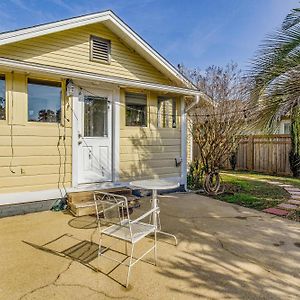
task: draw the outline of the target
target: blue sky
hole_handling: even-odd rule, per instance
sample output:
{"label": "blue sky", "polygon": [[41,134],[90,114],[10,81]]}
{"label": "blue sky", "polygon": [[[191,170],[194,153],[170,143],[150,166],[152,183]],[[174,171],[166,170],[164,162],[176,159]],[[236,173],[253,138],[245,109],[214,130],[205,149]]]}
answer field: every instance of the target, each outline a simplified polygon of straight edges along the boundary
{"label": "blue sky", "polygon": [[158,51],[176,66],[179,62],[189,67],[197,67],[204,69],[210,65],[224,65],[231,60],[237,62],[241,68],[246,69],[258,46],[265,36],[279,26],[283,18],[292,8],[300,6],[299,0],[92,0],[86,1],[72,0],[7,0],[0,2],[0,31],[10,30],[88,13],[109,9],[113,10],[129,25]]}

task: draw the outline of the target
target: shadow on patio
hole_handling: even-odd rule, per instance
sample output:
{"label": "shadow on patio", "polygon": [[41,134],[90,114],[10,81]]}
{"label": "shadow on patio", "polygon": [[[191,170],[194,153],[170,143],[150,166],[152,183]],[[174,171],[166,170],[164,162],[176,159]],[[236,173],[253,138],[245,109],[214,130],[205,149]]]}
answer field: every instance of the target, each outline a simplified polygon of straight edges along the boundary
{"label": "shadow on patio", "polygon": [[[4,248],[2,242],[0,247],[3,254],[0,259],[1,265],[5,265],[11,271],[3,278],[0,288],[13,297],[5,299],[31,299],[30,296],[49,298],[53,293],[68,298],[74,297],[80,299],[88,294],[97,297],[101,294],[104,299],[116,298],[153,299],[190,299],[197,298],[222,299],[226,298],[243,299],[297,299],[299,294],[300,280],[299,276],[300,256],[298,247],[300,228],[298,223],[272,217],[262,213],[193,194],[177,194],[161,196],[160,204],[163,229],[177,235],[179,242],[177,247],[166,243],[160,238],[158,253],[159,257],[159,267],[140,262],[132,269],[132,286],[126,290],[106,275],[96,271],[97,245],[97,237],[92,219],[87,217],[77,219],[65,214],[48,212],[2,219],[0,233],[2,237],[9,236]],[[125,270],[118,267],[113,278],[120,282]],[[17,271],[21,269],[29,271],[31,276],[24,277]],[[146,199],[138,213],[142,212],[149,203]],[[123,245],[118,245],[117,249],[124,253]],[[49,228],[47,234],[41,235],[45,228]],[[36,265],[28,264],[29,260],[34,260]],[[60,253],[54,256],[53,248]],[[61,240],[62,236],[73,241]],[[145,246],[149,241],[144,241],[141,246]],[[52,278],[57,278],[51,286]],[[50,251],[45,251],[44,247],[50,248]],[[48,242],[55,240],[52,245]],[[19,244],[22,240],[27,242]],[[40,271],[47,269],[46,273]]]}

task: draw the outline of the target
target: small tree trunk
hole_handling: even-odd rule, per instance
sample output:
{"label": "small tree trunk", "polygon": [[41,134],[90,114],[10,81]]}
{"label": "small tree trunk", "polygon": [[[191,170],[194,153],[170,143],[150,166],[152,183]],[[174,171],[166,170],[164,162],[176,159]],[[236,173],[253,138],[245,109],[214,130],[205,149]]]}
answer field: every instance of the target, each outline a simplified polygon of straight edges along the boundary
{"label": "small tree trunk", "polygon": [[293,108],[291,116],[291,149],[289,157],[290,163],[290,167],[294,177],[300,177],[300,106],[298,105]]}

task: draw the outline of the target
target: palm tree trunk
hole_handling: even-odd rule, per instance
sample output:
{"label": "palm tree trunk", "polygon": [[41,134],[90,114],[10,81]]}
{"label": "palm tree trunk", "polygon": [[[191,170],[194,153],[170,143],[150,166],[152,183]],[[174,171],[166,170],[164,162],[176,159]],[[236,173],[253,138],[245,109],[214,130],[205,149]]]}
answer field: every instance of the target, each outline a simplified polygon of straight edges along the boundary
{"label": "palm tree trunk", "polygon": [[290,167],[294,177],[300,177],[300,106],[298,105],[297,105],[293,107],[291,117],[291,149],[289,158],[290,162]]}

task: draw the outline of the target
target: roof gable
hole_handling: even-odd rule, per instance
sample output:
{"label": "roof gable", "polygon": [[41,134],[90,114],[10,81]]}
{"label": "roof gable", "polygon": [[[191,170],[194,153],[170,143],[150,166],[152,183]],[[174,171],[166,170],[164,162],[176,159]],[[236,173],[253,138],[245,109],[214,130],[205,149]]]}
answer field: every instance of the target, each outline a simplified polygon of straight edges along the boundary
{"label": "roof gable", "polygon": [[[50,66],[85,72],[89,72],[117,77],[121,77],[140,81],[157,83],[168,85],[176,85],[156,68],[130,47],[126,44],[115,34],[102,23],[97,23],[40,36],[0,46],[0,57],[40,64]],[[111,54],[109,63],[95,61],[90,58],[90,41],[91,37],[98,37],[109,41]]]}
{"label": "roof gable", "polygon": [[194,85],[187,79],[173,66],[147,43],[117,16],[112,11],[108,10],[103,12],[81,16],[56,22],[36,26],[0,34],[0,45],[6,45],[30,39],[36,37],[40,37],[49,34],[76,28],[91,24],[102,23],[114,33],[118,36],[130,47],[150,63],[158,70],[165,75],[175,83],[181,86],[196,89]]}

